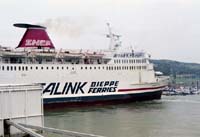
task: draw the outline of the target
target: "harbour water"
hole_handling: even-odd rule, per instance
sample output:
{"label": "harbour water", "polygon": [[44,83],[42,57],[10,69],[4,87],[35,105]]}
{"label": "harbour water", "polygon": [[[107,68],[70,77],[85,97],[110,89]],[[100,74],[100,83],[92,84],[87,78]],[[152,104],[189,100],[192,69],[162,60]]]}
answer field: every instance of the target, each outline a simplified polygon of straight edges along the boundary
{"label": "harbour water", "polygon": [[95,106],[91,107],[69,108],[62,109],[56,110],[51,110],[45,111],[45,119],[44,117],[45,126],[81,132],[90,133],[101,135],[109,137],[200,137],[200,95],[189,95],[187,96],[162,96],[161,100],[148,101],[144,102],[138,102],[129,104],[117,105]]}

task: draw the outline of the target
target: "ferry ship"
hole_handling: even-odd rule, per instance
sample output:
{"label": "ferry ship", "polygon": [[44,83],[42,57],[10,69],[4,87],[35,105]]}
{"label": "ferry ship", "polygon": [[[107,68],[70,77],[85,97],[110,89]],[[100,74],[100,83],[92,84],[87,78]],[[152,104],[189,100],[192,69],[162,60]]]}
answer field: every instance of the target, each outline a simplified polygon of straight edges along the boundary
{"label": "ferry ship", "polygon": [[149,54],[142,52],[138,52],[132,49],[128,50],[122,50],[120,36],[112,33],[110,26],[108,24],[109,32],[106,36],[110,39],[110,44],[108,49],[102,50],[69,50],[65,49],[56,50],[46,31],[46,27],[38,25],[26,24],[18,23],[13,26],[27,29],[19,44],[16,48],[0,47],[0,84],[15,84],[38,83],[43,84],[43,100],[44,106],[57,107],[65,105],[89,105],[107,103],[119,103],[157,99],[161,98],[162,91],[167,84],[167,77],[161,76],[157,76],[152,64],[149,60],[150,58]]}

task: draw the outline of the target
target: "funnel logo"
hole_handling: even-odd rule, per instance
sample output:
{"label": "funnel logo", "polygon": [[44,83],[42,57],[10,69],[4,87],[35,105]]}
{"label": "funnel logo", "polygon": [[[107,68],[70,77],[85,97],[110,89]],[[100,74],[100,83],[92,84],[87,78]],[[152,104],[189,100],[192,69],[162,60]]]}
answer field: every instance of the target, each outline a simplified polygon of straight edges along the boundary
{"label": "funnel logo", "polygon": [[31,39],[27,39],[25,45],[26,46],[50,46],[51,44],[50,40],[39,40]]}

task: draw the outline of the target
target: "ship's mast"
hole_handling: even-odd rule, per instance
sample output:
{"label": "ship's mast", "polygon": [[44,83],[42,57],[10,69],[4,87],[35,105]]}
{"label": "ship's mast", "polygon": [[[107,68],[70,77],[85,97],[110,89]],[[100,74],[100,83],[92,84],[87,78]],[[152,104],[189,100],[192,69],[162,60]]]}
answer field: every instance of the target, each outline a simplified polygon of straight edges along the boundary
{"label": "ship's mast", "polygon": [[108,32],[110,32],[106,35],[108,39],[109,37],[110,39],[109,50],[115,50],[119,47],[121,46],[120,36],[121,37],[120,35],[115,35],[117,34],[112,33],[112,30],[109,23],[107,23],[108,28]]}

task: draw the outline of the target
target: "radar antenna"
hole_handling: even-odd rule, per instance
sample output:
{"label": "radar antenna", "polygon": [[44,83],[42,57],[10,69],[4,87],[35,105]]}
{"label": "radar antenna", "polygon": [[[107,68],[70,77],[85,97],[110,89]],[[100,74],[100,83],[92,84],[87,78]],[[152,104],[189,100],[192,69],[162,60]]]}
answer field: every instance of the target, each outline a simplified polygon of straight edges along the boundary
{"label": "radar antenna", "polygon": [[121,42],[120,39],[121,35],[119,35],[112,33],[112,30],[110,26],[110,23],[106,23],[106,24],[108,27],[108,31],[109,33],[105,36],[108,38],[110,38],[109,50],[115,50],[119,47],[121,46]]}

